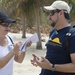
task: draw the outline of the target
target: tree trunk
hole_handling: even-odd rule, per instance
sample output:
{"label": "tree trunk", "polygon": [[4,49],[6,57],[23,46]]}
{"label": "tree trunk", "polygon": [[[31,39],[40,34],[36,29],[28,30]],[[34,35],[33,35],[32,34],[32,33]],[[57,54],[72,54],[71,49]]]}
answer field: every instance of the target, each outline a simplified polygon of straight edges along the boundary
{"label": "tree trunk", "polygon": [[26,20],[24,14],[22,14],[22,24],[23,28],[21,29],[23,29],[22,34],[22,38],[26,38]]}
{"label": "tree trunk", "polygon": [[40,9],[38,7],[36,10],[36,21],[37,29],[37,33],[39,38],[39,42],[37,44],[36,49],[42,49],[41,37],[41,33],[40,22]]}

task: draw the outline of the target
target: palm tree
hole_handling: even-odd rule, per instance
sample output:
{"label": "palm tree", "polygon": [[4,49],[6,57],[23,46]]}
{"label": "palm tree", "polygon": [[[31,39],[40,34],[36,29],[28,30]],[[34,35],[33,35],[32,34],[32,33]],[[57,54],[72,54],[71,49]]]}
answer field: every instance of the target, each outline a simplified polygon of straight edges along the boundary
{"label": "palm tree", "polygon": [[[17,17],[20,17],[21,15],[22,19],[21,18],[23,25],[22,23],[23,27],[23,33],[22,38],[23,38],[27,37],[25,36],[26,32],[25,34],[26,30],[26,26],[29,26],[31,28],[35,23],[37,27],[37,31],[39,38],[40,41],[38,42],[36,48],[38,49],[42,49],[41,38],[41,30],[40,25],[41,27],[40,16],[40,8],[46,5],[49,5],[54,1],[56,0],[2,0],[2,5],[4,9],[4,10],[9,11],[9,14],[10,12],[12,16],[13,15]],[[67,1],[72,4],[73,8],[75,5],[75,1],[73,0],[64,0]],[[74,12],[73,10],[71,15],[73,15],[73,14],[75,11]],[[6,6],[6,10],[5,8]]]}
{"label": "palm tree", "polygon": [[[12,13],[13,14],[12,12],[14,12],[15,16],[18,11],[19,8],[21,11],[20,12],[22,16],[22,19],[23,20],[22,23],[23,23],[23,36],[22,36],[24,38],[25,37],[25,31],[26,31],[25,28],[26,28],[25,25],[26,24],[25,21],[27,21],[28,22],[28,25],[32,24],[32,17],[28,16],[31,15],[31,11],[34,11],[33,9],[31,10],[31,7],[34,8],[33,5],[34,4],[33,2],[36,2],[33,0],[30,1],[28,0],[26,1],[26,0],[22,0],[21,2],[20,0],[13,0],[13,1],[12,0],[6,0],[1,2],[3,2],[3,7],[7,7],[6,10],[9,9],[9,13]],[[38,17],[36,17],[36,21],[38,24],[39,22],[37,22],[38,19],[40,21]],[[38,32],[39,38],[40,39],[40,32]],[[40,28],[39,28],[39,25],[37,24],[38,25],[38,30],[37,31],[39,31]],[[33,14],[32,15],[34,14],[34,12],[32,12]],[[40,40],[40,43],[41,43],[41,40]],[[12,8],[13,10],[11,10]],[[42,47],[40,47],[41,49]],[[42,46],[41,44],[40,45]],[[38,14],[39,15],[39,13]],[[26,20],[25,19],[26,18]],[[14,5],[14,6],[13,5]],[[13,6],[13,7],[12,7]],[[5,10],[5,9],[4,10]],[[16,10],[17,10],[17,11]],[[38,44],[39,45],[39,44]]]}

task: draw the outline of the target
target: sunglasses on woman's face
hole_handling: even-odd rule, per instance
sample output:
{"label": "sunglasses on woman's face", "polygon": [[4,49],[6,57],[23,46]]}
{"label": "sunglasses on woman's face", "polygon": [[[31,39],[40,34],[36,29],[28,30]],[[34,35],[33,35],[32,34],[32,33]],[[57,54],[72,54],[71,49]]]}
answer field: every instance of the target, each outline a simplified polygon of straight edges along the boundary
{"label": "sunglasses on woman's face", "polygon": [[0,23],[1,26],[8,27],[12,27],[12,25],[8,23]]}

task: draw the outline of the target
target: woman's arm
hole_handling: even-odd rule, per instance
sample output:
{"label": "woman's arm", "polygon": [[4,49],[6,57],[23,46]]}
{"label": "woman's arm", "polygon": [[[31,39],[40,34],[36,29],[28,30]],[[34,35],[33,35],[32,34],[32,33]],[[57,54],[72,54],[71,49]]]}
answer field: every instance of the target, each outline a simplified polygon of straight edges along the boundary
{"label": "woman's arm", "polygon": [[18,47],[19,49],[19,45],[17,44],[13,47],[15,48],[11,51],[5,56],[1,58],[0,59],[0,68],[3,68],[11,59],[11,58],[19,52]]}
{"label": "woman's arm", "polygon": [[[20,50],[19,48],[19,53],[15,55],[15,56],[14,60],[19,63],[23,63],[22,62],[24,59],[26,51],[24,52],[20,51]],[[27,43],[26,47],[30,47],[32,43],[31,41]]]}

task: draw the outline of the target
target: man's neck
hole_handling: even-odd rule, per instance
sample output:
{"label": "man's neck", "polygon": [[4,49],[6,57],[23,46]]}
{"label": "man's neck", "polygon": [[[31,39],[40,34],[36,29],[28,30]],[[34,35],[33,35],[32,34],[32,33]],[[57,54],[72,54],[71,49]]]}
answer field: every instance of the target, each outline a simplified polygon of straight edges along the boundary
{"label": "man's neck", "polygon": [[59,30],[66,27],[70,26],[72,24],[69,23],[65,20],[63,21],[58,22],[55,26],[56,29]]}

